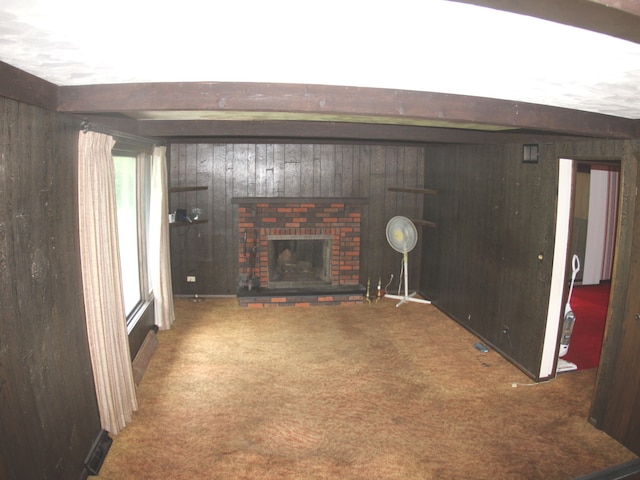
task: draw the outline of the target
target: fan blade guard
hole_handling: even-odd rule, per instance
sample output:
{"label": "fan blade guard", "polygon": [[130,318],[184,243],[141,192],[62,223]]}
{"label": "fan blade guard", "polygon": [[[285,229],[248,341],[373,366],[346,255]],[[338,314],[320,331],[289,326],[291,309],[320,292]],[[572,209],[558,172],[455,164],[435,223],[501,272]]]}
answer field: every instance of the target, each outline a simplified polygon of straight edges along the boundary
{"label": "fan blade guard", "polygon": [[403,253],[408,253],[415,248],[417,241],[417,231],[415,226],[411,220],[403,216],[395,216],[388,221],[386,229],[386,234],[387,240],[391,247],[398,252]]}

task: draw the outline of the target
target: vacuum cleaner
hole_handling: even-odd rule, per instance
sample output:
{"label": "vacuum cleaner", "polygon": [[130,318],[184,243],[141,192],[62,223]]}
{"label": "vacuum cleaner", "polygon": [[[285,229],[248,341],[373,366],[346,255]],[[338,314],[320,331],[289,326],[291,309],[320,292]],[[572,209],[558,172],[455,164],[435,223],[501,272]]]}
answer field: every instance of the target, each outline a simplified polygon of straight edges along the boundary
{"label": "vacuum cleaner", "polygon": [[572,272],[571,283],[568,297],[565,306],[562,332],[559,350],[559,357],[557,365],[557,373],[569,371],[577,370],[577,365],[562,358],[568,353],[571,338],[576,318],[570,304],[571,299],[576,276],[580,270],[580,264],[579,257],[574,254],[572,260]]}

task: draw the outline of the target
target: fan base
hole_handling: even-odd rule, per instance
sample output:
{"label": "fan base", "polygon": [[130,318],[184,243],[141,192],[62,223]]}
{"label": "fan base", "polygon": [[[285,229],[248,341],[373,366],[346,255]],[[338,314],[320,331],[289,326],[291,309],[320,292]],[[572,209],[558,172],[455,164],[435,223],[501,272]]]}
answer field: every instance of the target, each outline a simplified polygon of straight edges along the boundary
{"label": "fan base", "polygon": [[402,296],[400,295],[387,294],[384,298],[388,298],[402,300],[396,304],[396,308],[403,304],[409,302],[413,302],[427,304],[431,304],[431,301],[426,300],[414,297],[417,292],[410,293],[412,294]]}

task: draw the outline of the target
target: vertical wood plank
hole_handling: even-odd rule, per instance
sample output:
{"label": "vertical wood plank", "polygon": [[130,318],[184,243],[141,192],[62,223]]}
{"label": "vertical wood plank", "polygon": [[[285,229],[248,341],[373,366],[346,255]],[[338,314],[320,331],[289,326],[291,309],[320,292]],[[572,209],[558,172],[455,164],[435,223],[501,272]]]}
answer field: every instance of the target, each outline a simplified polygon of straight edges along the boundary
{"label": "vertical wood plank", "polygon": [[286,180],[284,183],[284,196],[289,197],[296,197],[301,195],[301,175],[300,152],[300,145],[286,145],[284,155],[284,176]]}
{"label": "vertical wood plank", "polygon": [[249,170],[248,165],[248,146],[245,144],[235,144],[232,150],[233,154],[232,155],[231,162],[233,166],[233,196],[244,197],[248,196],[248,174]]}
{"label": "vertical wood plank", "polygon": [[80,478],[85,458],[100,426],[88,345],[83,301],[78,233],[77,177],[79,121],[0,97],[0,243],[0,345],[0,389],[2,393],[0,443],[4,446],[0,463],[0,477],[5,473],[5,466],[10,466],[11,478]]}
{"label": "vertical wood plank", "polygon": [[197,248],[200,259],[200,263],[197,281],[197,290],[199,295],[204,295],[208,289],[214,282],[214,271],[215,267],[213,256],[214,243],[212,214],[213,200],[213,188],[212,181],[213,175],[212,171],[213,167],[214,144],[198,144],[197,149],[197,186],[209,187],[205,190],[196,192],[196,203],[209,223],[198,225],[198,233],[197,237],[198,241]]}
{"label": "vertical wood plank", "polygon": [[300,183],[301,173],[301,167],[300,163],[285,163],[284,169],[284,175],[287,180],[284,184],[284,197],[297,197],[301,196],[301,187]]}
{"label": "vertical wood plank", "polygon": [[372,204],[370,185],[371,146],[367,145],[361,145],[354,149],[354,154],[357,158],[358,172],[357,178],[358,192],[359,197],[369,198],[369,202],[363,212],[361,230],[361,278],[363,282],[374,273],[371,266],[375,253],[371,233],[371,219],[375,212],[375,208]]}
{"label": "vertical wood plank", "polygon": [[276,174],[274,160],[274,150],[275,146],[272,144],[268,144],[266,151],[266,178],[265,195],[263,196],[270,197],[275,197],[277,192],[276,181]]}
{"label": "vertical wood plank", "polygon": [[274,144],[273,155],[274,183],[274,190],[273,195],[277,197],[281,197],[285,196],[285,185],[287,180],[285,175],[284,152],[285,148],[283,144]]}
{"label": "vertical wood plank", "polygon": [[300,184],[300,195],[309,197],[313,196],[314,186],[313,156],[313,145],[307,144],[301,145],[300,156],[300,173],[301,177]]}
{"label": "vertical wood plank", "polygon": [[228,223],[228,190],[232,187],[228,185],[230,179],[227,174],[227,147],[223,145],[215,145],[213,150],[212,167],[212,186],[213,206],[210,221],[212,232],[212,263],[211,267],[212,283],[207,292],[221,294],[226,293],[229,288],[229,278],[231,265],[228,261],[229,253],[229,241],[228,237],[230,229]]}
{"label": "vertical wood plank", "polygon": [[321,144],[320,169],[320,197],[333,197],[335,189],[335,148],[333,145]]}
{"label": "vertical wood plank", "polygon": [[258,197],[263,197],[267,196],[267,145],[263,144],[258,144],[256,147],[256,160],[255,173],[256,177],[255,180],[256,184],[255,189],[255,195]]}
{"label": "vertical wood plank", "polygon": [[257,185],[256,184],[256,167],[257,169],[256,160],[256,146],[252,144],[248,144],[246,147],[247,175],[247,196],[256,196]]}
{"label": "vertical wood plank", "polygon": [[371,276],[372,281],[382,275],[387,276],[387,272],[382,271],[384,265],[383,260],[389,253],[390,246],[387,244],[385,227],[386,225],[384,218],[385,214],[385,147],[377,145],[371,147],[371,173],[369,179],[369,192],[368,196],[370,200],[369,227],[369,252],[370,256],[368,276]]}
{"label": "vertical wood plank", "polygon": [[322,153],[322,146],[317,144],[313,146],[313,164],[312,168],[313,174],[313,197],[318,197],[322,196],[321,189]]}
{"label": "vertical wood plank", "polygon": [[333,176],[334,174],[333,187],[333,196],[338,197],[344,196],[343,191],[343,187],[342,183],[343,177],[343,161],[342,150],[341,146],[337,145],[333,147],[334,163],[334,169]]}
{"label": "vertical wood plank", "polygon": [[[198,165],[197,152],[198,148],[198,144],[192,144],[187,147],[185,154],[185,186],[197,186]],[[183,193],[184,201],[179,207],[187,209],[187,214],[190,215],[193,208],[196,207],[197,195],[198,192],[192,191]]]}
{"label": "vertical wood plank", "polygon": [[351,145],[341,145],[342,161],[342,196],[347,197],[356,197],[358,196],[354,188],[354,147]]}

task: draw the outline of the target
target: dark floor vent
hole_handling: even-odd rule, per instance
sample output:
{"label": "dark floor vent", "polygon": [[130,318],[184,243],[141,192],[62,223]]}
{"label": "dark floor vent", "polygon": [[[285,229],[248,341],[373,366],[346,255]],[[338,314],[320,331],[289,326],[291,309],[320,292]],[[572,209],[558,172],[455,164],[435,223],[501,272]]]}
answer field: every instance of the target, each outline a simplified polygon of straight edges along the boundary
{"label": "dark floor vent", "polygon": [[98,474],[106,456],[112,444],[112,440],[106,430],[102,430],[95,440],[89,453],[85,461],[85,467],[90,475],[94,476]]}

